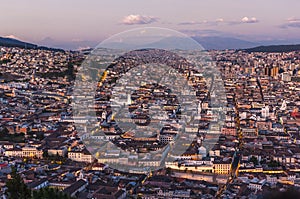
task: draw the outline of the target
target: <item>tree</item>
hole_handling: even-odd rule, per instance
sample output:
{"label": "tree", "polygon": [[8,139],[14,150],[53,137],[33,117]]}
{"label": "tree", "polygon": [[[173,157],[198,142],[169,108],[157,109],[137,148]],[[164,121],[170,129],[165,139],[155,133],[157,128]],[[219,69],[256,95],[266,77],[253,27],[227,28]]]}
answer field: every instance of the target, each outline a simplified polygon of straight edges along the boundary
{"label": "tree", "polygon": [[268,164],[269,167],[279,167],[280,165],[280,163],[274,160],[271,160]]}
{"label": "tree", "polygon": [[260,162],[260,164],[266,164],[266,159],[262,159]]}
{"label": "tree", "polygon": [[32,195],[32,199],[71,199],[71,197],[61,191],[60,191],[57,189],[50,188],[46,187],[48,188],[44,188],[37,190],[33,191]]}
{"label": "tree", "polygon": [[250,162],[253,162],[254,165],[257,165],[258,163],[258,159],[254,156],[253,156],[250,158]]}
{"label": "tree", "polygon": [[20,175],[17,172],[17,170],[14,166],[13,168],[12,166],[11,179],[9,179],[6,185],[7,187],[6,193],[9,199],[27,199],[31,197],[31,192],[29,188],[27,188],[27,187]]}
{"label": "tree", "polygon": [[169,168],[166,168],[166,174],[169,175],[173,172],[172,171],[171,168],[167,167]]}
{"label": "tree", "polygon": [[40,141],[44,139],[44,134],[42,133],[38,133],[36,134],[37,138],[37,139],[41,140]]}
{"label": "tree", "polygon": [[1,134],[7,135],[9,132],[9,130],[5,127],[6,128],[2,129]]}
{"label": "tree", "polygon": [[48,150],[46,148],[43,152],[42,156],[44,157],[42,158],[48,158],[49,157]]}

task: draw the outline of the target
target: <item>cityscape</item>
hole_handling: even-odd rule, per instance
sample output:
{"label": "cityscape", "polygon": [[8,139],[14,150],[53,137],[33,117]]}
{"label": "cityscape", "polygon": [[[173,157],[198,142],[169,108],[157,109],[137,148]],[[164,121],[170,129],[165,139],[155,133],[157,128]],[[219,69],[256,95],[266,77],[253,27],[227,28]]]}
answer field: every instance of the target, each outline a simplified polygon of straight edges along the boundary
{"label": "cityscape", "polygon": [[[214,21],[187,21],[188,10],[195,11],[192,7],[188,9],[182,8],[182,17],[177,16],[175,21],[163,22],[164,16],[131,14],[124,17],[109,30],[102,34],[97,46],[91,41],[78,42],[74,40],[72,45],[66,39],[64,43],[48,39],[42,42],[31,38],[29,32],[24,33],[16,31],[25,40],[12,36],[4,36],[15,30],[9,26],[4,26],[7,30],[0,32],[0,199],[111,199],[166,199],[170,198],[179,199],[197,198],[210,199],[259,199],[300,198],[300,40],[297,36],[300,19],[293,17],[288,23],[277,25],[278,31],[272,32],[273,24],[269,35],[257,28],[258,39],[250,40],[257,33],[245,27],[266,23],[258,8],[257,14],[260,18],[243,16],[240,20],[221,18]],[[189,28],[179,28],[193,25],[215,27],[215,31],[202,28],[200,32]],[[41,32],[37,31],[32,38],[38,38]],[[143,4],[136,4],[137,8],[143,10]],[[295,28],[286,34],[280,31]],[[220,26],[224,26],[224,31],[220,36]],[[154,23],[159,28],[149,27]],[[51,30],[47,34],[56,35]],[[85,33],[78,30],[78,35]],[[176,0],[177,6],[182,4]],[[204,12],[209,19],[210,14]],[[110,35],[114,31],[119,34]],[[57,19],[59,27],[61,21]]]}

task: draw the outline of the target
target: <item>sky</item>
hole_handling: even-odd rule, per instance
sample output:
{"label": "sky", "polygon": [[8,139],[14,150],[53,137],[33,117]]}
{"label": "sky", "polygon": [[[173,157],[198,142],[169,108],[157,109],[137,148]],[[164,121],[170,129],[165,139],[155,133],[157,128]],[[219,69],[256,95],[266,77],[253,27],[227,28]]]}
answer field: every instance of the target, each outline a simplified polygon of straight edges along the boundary
{"label": "sky", "polygon": [[205,0],[95,0],[28,0],[24,1],[20,0],[0,0],[0,36],[16,38],[26,41],[38,43],[57,43],[84,42],[88,45],[88,41],[99,42],[117,33],[139,27],[160,27],[173,29],[184,33],[191,36],[208,36],[231,37],[243,39],[250,41],[271,40],[300,40],[300,0],[294,0]]}

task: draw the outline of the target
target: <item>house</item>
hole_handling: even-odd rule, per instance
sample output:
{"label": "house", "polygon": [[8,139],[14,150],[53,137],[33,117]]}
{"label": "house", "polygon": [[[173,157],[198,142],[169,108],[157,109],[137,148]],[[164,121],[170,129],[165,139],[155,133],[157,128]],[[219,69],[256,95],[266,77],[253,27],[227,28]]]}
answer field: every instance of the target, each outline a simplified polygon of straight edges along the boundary
{"label": "house", "polygon": [[73,197],[77,194],[83,191],[84,189],[85,191],[85,189],[88,184],[87,182],[81,179],[77,181],[62,191],[65,193],[72,197]]}
{"label": "house", "polygon": [[26,185],[31,189],[34,190],[37,190],[48,186],[49,184],[49,183],[48,179],[42,179],[38,181],[34,181]]}
{"label": "house", "polygon": [[221,130],[221,132],[223,135],[227,135],[236,136],[236,128],[232,127],[225,127],[227,128],[223,127]]}
{"label": "house", "polygon": [[160,198],[182,198],[182,199],[186,198],[186,199],[190,198],[190,194],[191,190],[190,189],[186,190],[174,190],[164,191],[160,189],[157,194]]}
{"label": "house", "polygon": [[252,190],[259,191],[257,190],[262,190],[262,188],[265,184],[267,180],[266,179],[260,180],[257,178],[253,178],[249,183],[248,188]]}
{"label": "house", "polygon": [[106,198],[115,199],[125,199],[126,197],[126,191],[112,187],[101,187],[100,189],[93,194],[92,198],[97,199],[108,199]]}
{"label": "house", "polygon": [[267,175],[266,177],[266,181],[272,185],[273,185],[277,184],[278,180],[277,176],[273,175]]}
{"label": "house", "polygon": [[103,171],[106,167],[107,169],[107,165],[100,163],[95,163],[94,165],[93,163],[92,170],[97,171]]}

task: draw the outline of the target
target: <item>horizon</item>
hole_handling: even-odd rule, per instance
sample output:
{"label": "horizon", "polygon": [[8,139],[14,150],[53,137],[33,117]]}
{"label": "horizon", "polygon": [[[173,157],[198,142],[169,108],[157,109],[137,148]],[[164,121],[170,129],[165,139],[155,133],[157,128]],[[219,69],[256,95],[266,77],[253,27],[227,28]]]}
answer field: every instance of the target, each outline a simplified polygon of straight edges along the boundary
{"label": "horizon", "polygon": [[[56,0],[49,2],[39,2],[35,0],[29,0],[29,2],[22,2],[12,1],[2,4],[1,14],[2,30],[0,30],[0,35],[4,37],[14,38],[23,41],[51,47],[58,47],[66,49],[71,48],[81,48],[92,47],[115,34],[134,28],[141,28],[151,26],[173,29],[189,36],[231,38],[238,39],[255,43],[293,44],[300,43],[299,31],[300,29],[300,16],[297,8],[300,7],[300,2],[295,0],[281,1],[276,2],[268,0],[262,2],[257,0],[249,2],[238,2],[231,0],[219,2],[215,0],[209,2],[192,0],[187,2],[182,0],[169,0],[161,1],[155,0],[151,2],[141,2],[137,0],[124,1],[120,2],[104,0],[100,2],[92,0],[87,3],[85,2],[67,0],[63,2]],[[28,10],[34,10],[34,12],[28,12]],[[6,23],[9,19],[10,23]]]}
{"label": "horizon", "polygon": [[[259,41],[258,42],[247,40],[243,40],[238,38],[221,36],[190,36],[190,38],[202,45],[201,40],[206,42],[205,47],[206,45],[210,46],[207,48],[203,48],[206,50],[224,50],[229,49],[227,50],[250,49],[259,47],[280,46],[295,46],[300,45],[300,40],[291,41],[285,40],[281,40]],[[71,43],[65,42],[67,43],[51,44],[45,44],[37,43],[29,41],[26,41],[19,38],[8,36],[4,36],[0,35],[0,38],[10,39],[34,45],[36,45],[39,47],[44,47],[48,48],[59,49],[69,51],[77,51],[89,49],[95,49],[99,45],[107,39],[98,42],[96,41],[86,41],[91,44],[90,46],[82,47],[81,46],[77,47],[76,48],[76,43],[77,42],[73,43],[75,47],[70,47]],[[209,47],[214,45],[216,44],[211,41],[211,40],[215,40],[215,39],[223,41],[230,40],[229,42],[230,44],[230,41],[236,41],[236,43],[231,45],[236,46],[236,47],[229,48],[223,47],[227,45],[226,44],[220,45],[222,46],[218,48]],[[123,43],[123,45],[127,45],[129,43]],[[176,37],[168,37],[171,38],[176,39]],[[205,41],[210,38],[210,41]],[[239,47],[240,45],[245,46],[243,47]],[[216,41],[217,44],[220,41]],[[110,39],[109,37],[108,40]]]}

